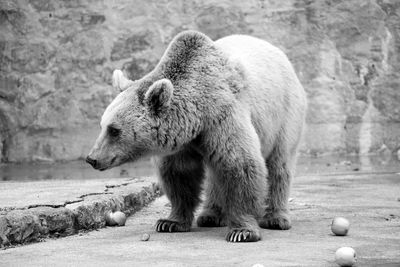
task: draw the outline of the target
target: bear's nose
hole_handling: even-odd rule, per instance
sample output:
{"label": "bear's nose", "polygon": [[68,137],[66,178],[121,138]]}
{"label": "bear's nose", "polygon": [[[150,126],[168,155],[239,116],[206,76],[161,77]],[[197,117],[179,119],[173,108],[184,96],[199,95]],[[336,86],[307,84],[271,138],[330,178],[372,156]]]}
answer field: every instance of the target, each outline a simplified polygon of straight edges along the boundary
{"label": "bear's nose", "polygon": [[86,158],[86,162],[90,164],[93,168],[96,168],[97,164],[97,160],[95,160],[91,158],[88,156]]}

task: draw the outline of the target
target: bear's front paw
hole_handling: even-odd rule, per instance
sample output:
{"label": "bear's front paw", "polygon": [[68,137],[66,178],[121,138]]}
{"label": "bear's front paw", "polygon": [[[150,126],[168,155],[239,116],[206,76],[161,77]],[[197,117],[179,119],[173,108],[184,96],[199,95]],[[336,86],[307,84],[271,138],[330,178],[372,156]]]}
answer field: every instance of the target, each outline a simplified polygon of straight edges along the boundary
{"label": "bear's front paw", "polygon": [[260,227],[268,229],[285,230],[287,230],[291,228],[291,221],[287,212],[280,211],[280,212],[274,211],[276,212],[268,212],[260,219],[259,224]]}
{"label": "bear's front paw", "polygon": [[159,232],[186,232],[190,231],[190,226],[188,223],[184,223],[170,220],[165,219],[161,219],[157,221],[156,226],[156,231]]}
{"label": "bear's front paw", "polygon": [[232,228],[228,233],[225,239],[229,242],[256,242],[260,240],[261,239],[261,235],[259,230],[255,230],[246,228]]}
{"label": "bear's front paw", "polygon": [[197,219],[197,225],[200,227],[222,227],[227,226],[226,220],[225,218],[221,216],[217,216],[217,215],[211,212],[205,211],[203,211],[199,216]]}

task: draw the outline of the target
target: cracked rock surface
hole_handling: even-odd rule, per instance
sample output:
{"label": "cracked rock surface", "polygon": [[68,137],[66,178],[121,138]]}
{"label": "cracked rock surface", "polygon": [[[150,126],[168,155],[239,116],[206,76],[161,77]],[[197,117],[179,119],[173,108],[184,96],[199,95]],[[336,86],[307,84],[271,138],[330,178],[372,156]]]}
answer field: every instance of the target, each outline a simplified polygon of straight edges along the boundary
{"label": "cracked rock surface", "polygon": [[40,240],[49,236],[56,237],[70,235],[82,230],[98,229],[105,226],[105,220],[104,216],[107,211],[119,210],[128,215],[132,214],[147,204],[160,193],[154,177],[146,177],[144,178],[134,178],[99,180],[75,181],[62,181],[56,180],[52,181],[3,183],[0,192],[0,247],[13,245]]}

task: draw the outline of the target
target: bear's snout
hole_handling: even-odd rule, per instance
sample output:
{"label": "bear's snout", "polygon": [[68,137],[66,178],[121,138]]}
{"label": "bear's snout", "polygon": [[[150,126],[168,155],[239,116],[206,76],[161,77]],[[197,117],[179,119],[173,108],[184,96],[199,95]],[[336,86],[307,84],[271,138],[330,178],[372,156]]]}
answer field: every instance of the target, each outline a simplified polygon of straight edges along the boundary
{"label": "bear's snout", "polygon": [[86,162],[90,164],[93,168],[97,169],[97,160],[93,159],[89,156],[86,157]]}
{"label": "bear's snout", "polygon": [[117,162],[117,156],[114,156],[110,161],[107,157],[107,159],[99,158],[95,159],[96,157],[91,154],[93,153],[90,153],[86,158],[86,162],[90,164],[94,169],[98,170],[103,171],[116,166],[120,164],[117,163],[117,165],[113,165]]}

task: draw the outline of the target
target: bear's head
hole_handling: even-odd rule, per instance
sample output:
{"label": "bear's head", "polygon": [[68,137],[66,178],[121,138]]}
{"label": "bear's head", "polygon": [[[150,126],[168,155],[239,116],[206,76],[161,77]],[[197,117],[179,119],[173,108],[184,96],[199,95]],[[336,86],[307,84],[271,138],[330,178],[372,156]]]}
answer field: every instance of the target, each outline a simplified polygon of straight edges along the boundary
{"label": "bear's head", "polygon": [[[117,166],[129,161],[133,161],[143,156],[158,152],[157,138],[155,136],[157,125],[157,121],[168,108],[170,104],[174,89],[170,80],[166,79],[159,79],[152,83],[143,84],[139,82],[134,82],[125,78],[120,70],[115,70],[113,76],[113,86],[122,91],[112,102],[106,109],[101,119],[101,131],[92,149],[86,159],[95,169],[104,170]],[[146,87],[143,96],[137,91]]]}
{"label": "bear's head", "polygon": [[[107,108],[101,120],[101,132],[87,158],[87,162],[91,164],[95,169],[104,170],[139,158],[146,155],[169,155],[178,151],[200,136],[203,129],[206,114],[213,114],[215,122],[219,120],[217,111],[208,111],[216,106],[226,106],[226,101],[216,101],[222,90],[227,87],[227,78],[223,77],[226,59],[222,56],[222,52],[215,47],[213,41],[208,37],[201,33],[193,31],[187,31],[179,34],[174,38],[154,70],[137,81],[128,80],[119,69],[113,72],[113,86],[122,91]],[[220,92],[214,88],[219,87]]]}

